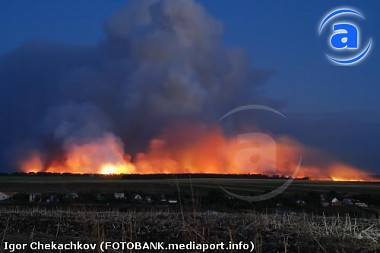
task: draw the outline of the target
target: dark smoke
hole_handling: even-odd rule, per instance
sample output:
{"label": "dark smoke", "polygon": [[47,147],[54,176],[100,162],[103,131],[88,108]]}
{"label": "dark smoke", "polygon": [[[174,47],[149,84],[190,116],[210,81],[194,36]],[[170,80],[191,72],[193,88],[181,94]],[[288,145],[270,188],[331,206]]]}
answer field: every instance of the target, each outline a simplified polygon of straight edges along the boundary
{"label": "dark smoke", "polygon": [[137,0],[131,2],[107,21],[105,25],[106,40],[96,46],[78,47],[36,42],[25,45],[14,51],[0,57],[0,92],[1,142],[0,150],[3,150],[3,167],[12,170],[17,169],[13,162],[33,150],[37,150],[43,154],[47,162],[58,157],[68,144],[83,143],[107,134],[111,133],[125,143],[126,151],[133,153],[145,149],[150,138],[157,134],[164,125],[175,119],[190,118],[216,121],[218,117],[235,106],[254,102],[261,103],[266,100],[257,94],[257,87],[269,76],[268,72],[253,70],[243,50],[224,46],[222,42],[223,28],[222,24],[206,13],[198,3],[188,0]]}

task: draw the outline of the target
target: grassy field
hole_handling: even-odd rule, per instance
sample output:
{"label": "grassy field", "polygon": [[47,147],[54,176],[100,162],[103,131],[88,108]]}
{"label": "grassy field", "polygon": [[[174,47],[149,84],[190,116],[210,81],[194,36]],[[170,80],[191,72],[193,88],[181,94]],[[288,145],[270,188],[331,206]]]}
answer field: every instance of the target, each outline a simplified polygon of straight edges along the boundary
{"label": "grassy field", "polygon": [[[220,187],[247,195],[268,192],[282,185],[285,180],[277,179],[210,178],[123,179],[119,177],[76,176],[0,176],[0,191],[7,192],[39,193],[62,192],[101,192],[106,193],[123,192],[166,193],[180,196],[182,201],[173,206],[165,205],[132,204],[134,202],[89,204],[83,205],[77,202],[70,204],[51,205],[34,203],[19,204],[15,201],[0,205],[0,241],[27,242],[38,240],[44,242],[66,242],[71,241],[98,242],[106,240],[113,241],[163,241],[167,243],[186,243],[190,241],[205,243],[252,241],[257,245],[254,252],[380,252],[380,207],[375,205],[364,209],[355,207],[327,208],[320,207],[319,198],[320,193],[335,192],[339,194],[367,195],[378,200],[380,192],[380,183],[316,181],[297,180],[277,199],[262,203],[261,208],[258,203],[246,205],[235,200],[231,202],[221,201],[211,193],[223,193]],[[294,205],[295,196],[310,194],[316,198],[316,205],[309,203],[301,208]],[[199,198],[206,201],[194,204],[195,199]],[[277,201],[283,201],[283,206],[277,207]],[[286,200],[294,203],[288,205]],[[191,197],[181,197],[187,195]]]}
{"label": "grassy field", "polygon": [[[352,218],[348,215],[328,217],[323,216],[311,216],[307,214],[270,214],[250,212],[235,214],[212,212],[214,213],[196,212],[191,213],[171,212],[119,212],[111,211],[107,212],[49,211],[41,209],[20,210],[12,209],[2,209],[0,213],[0,241],[23,242],[37,241],[46,242],[62,242],[77,241],[94,243],[104,241],[163,241],[167,243],[185,243],[192,241],[200,243],[237,242],[242,241],[247,242],[251,241],[255,243],[255,252],[353,252],[378,252],[380,248],[380,224],[379,219]],[[231,250],[226,252],[244,252]]]}
{"label": "grassy field", "polygon": [[[265,192],[275,189],[285,182],[285,180],[277,179],[247,179],[225,178],[210,178],[166,179],[122,179],[119,177],[66,176],[0,176],[0,191],[11,192],[56,192],[79,191],[99,191],[103,192],[134,191],[143,191],[149,193],[161,192],[177,190],[179,188],[184,191],[194,190],[201,194],[206,194],[211,190],[218,190],[223,187],[232,191],[241,192],[247,194]],[[380,193],[380,183],[364,182],[343,182],[321,181],[295,180],[284,193],[309,192],[322,192],[331,191],[360,194],[368,194]]]}

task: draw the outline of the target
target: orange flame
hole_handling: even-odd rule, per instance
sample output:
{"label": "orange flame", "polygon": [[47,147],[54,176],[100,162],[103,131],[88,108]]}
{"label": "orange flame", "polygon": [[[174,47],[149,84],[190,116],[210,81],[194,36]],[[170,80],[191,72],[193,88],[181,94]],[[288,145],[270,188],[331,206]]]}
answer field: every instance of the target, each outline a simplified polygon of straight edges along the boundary
{"label": "orange flame", "polygon": [[61,161],[53,161],[44,169],[41,155],[36,152],[25,161],[21,163],[21,169],[25,172],[37,172],[66,173],[91,174],[125,174],[134,173],[135,168],[131,162],[129,161],[130,157],[124,153],[124,149],[122,143],[117,138],[110,134],[107,134],[101,138],[81,144],[67,144],[66,149],[65,158]]}
{"label": "orange flame", "polygon": [[[296,169],[300,155],[305,152],[314,156],[319,156],[323,160],[323,155],[319,152],[305,147],[293,139],[285,136],[276,137],[276,145],[274,150],[270,143],[256,143],[252,142],[238,143],[235,138],[226,138],[220,128],[207,126],[200,124],[191,125],[177,124],[170,128],[157,138],[151,140],[148,151],[136,154],[133,162],[131,162],[131,156],[125,153],[123,143],[112,134],[105,134],[102,138],[80,143],[74,142],[65,145],[64,159],[51,162],[45,166],[41,155],[36,151],[32,152],[30,156],[20,163],[21,170],[25,172],[37,172],[41,171],[59,173],[122,174],[191,173],[245,174],[273,174],[291,176]],[[370,181],[368,174],[354,167],[337,162],[321,166],[315,166],[303,165],[297,177],[308,177],[312,179],[342,181]],[[249,156],[245,152],[252,152],[252,146],[259,155]],[[270,167],[271,161],[275,162],[274,166]]]}
{"label": "orange flame", "polygon": [[19,162],[19,166],[23,172],[28,173],[34,173],[43,171],[44,167],[42,158],[39,152],[35,151],[32,151],[26,158],[26,159]]}

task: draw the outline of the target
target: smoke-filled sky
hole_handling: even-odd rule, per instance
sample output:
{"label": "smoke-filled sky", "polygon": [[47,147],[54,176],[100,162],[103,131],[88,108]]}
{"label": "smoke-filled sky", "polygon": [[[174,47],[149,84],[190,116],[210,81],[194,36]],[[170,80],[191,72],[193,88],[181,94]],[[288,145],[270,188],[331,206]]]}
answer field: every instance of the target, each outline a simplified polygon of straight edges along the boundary
{"label": "smoke-filled sky", "polygon": [[[0,30],[2,34],[0,44],[0,133],[1,171],[17,170],[19,160],[37,150],[45,161],[64,159],[60,155],[105,136],[120,142],[128,155],[146,151],[152,144],[151,139],[164,132],[172,121],[201,122],[214,125],[222,115],[237,106],[248,104],[264,104],[284,112],[288,118],[287,123],[281,125],[281,132],[314,149],[321,150],[334,160],[374,172],[380,172],[380,76],[379,67],[380,54],[376,44],[380,39],[379,21],[380,3],[373,1],[337,1],[329,3],[318,1],[232,1],[226,0],[210,1],[160,1],[152,0],[130,1],[38,1],[16,0],[2,3],[0,11]],[[332,65],[325,59],[324,48],[316,33],[316,28],[322,16],[332,8],[343,5],[355,6],[366,15],[366,31],[374,38],[375,48],[361,65],[350,67],[339,67]],[[270,120],[265,127],[274,132],[279,131]],[[314,157],[308,163],[315,164],[323,163]]]}

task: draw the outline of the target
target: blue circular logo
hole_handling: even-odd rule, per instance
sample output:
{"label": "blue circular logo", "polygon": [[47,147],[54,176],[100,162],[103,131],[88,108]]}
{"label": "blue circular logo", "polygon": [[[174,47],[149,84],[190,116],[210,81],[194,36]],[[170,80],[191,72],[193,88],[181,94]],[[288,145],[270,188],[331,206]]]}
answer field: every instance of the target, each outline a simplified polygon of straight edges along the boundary
{"label": "blue circular logo", "polygon": [[354,65],[364,60],[371,50],[373,46],[373,39],[370,37],[366,39],[363,39],[363,32],[357,23],[365,19],[364,15],[355,9],[346,7],[335,9],[326,15],[321,21],[318,28],[319,37],[328,35],[328,43],[330,52],[326,53],[327,59],[337,65]]}

